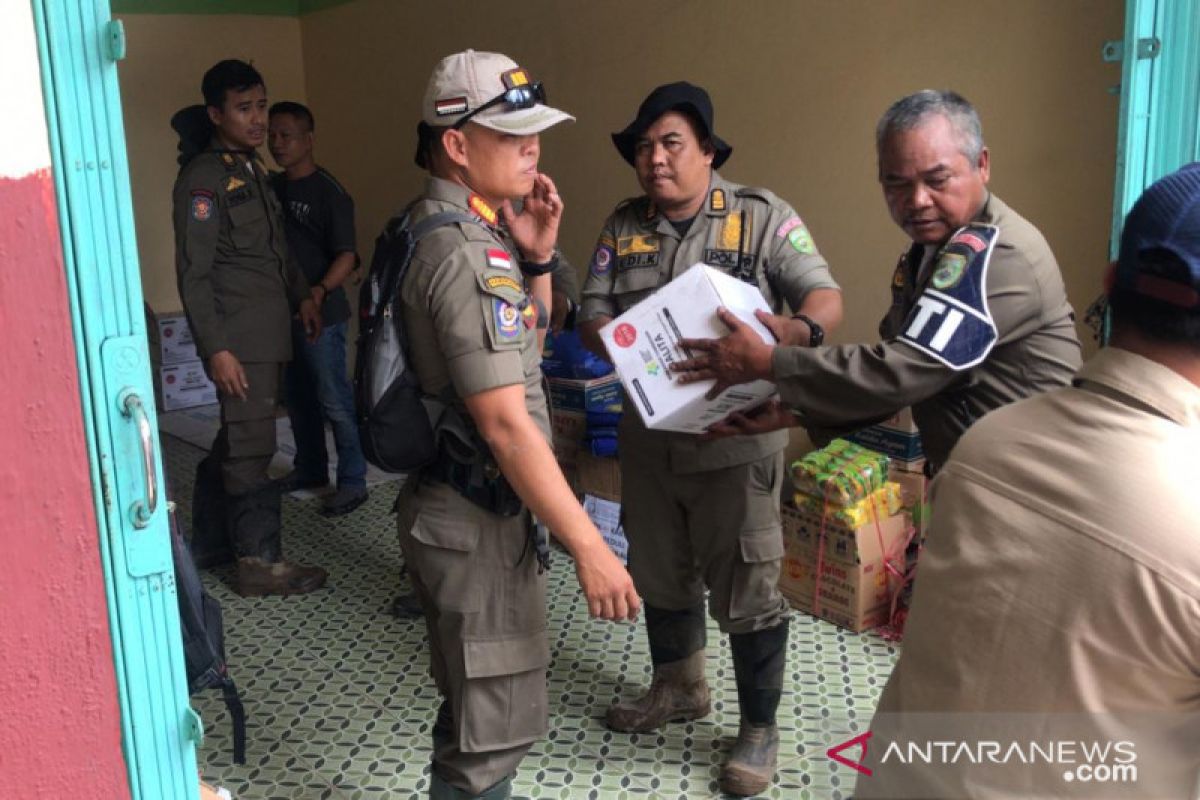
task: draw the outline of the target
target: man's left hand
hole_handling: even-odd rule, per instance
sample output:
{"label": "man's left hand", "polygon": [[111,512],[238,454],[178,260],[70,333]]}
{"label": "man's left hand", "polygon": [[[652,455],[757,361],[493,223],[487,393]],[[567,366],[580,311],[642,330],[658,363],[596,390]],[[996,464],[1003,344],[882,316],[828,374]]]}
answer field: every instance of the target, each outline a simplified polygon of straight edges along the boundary
{"label": "man's left hand", "polygon": [[[723,307],[716,311],[721,321],[732,331],[722,339],[680,339],[680,348],[687,350],[699,351],[697,355],[677,363],[671,369],[676,372],[680,383],[691,383],[704,380],[715,380],[716,384],[706,395],[711,400],[733,385],[772,378],[771,356],[775,346],[766,344],[755,330],[743,323],[731,312]],[[758,319],[770,327],[768,321],[773,316],[757,311]]]}
{"label": "man's left hand", "polygon": [[563,202],[552,180],[546,174],[538,173],[531,191],[523,200],[523,206],[520,214],[514,213],[511,202],[505,200],[500,210],[506,225],[523,258],[531,263],[544,264],[553,258],[558,236],[558,231],[563,211]]}
{"label": "man's left hand", "polygon": [[306,339],[310,344],[316,342],[320,335],[322,328],[321,314],[314,299],[309,298],[302,301],[299,307],[299,316],[306,334]]}
{"label": "man's left hand", "polygon": [[723,420],[710,426],[700,438],[705,441],[737,435],[755,435],[796,426],[797,422],[793,413],[778,400],[771,400],[766,403],[744,412],[734,412]]}

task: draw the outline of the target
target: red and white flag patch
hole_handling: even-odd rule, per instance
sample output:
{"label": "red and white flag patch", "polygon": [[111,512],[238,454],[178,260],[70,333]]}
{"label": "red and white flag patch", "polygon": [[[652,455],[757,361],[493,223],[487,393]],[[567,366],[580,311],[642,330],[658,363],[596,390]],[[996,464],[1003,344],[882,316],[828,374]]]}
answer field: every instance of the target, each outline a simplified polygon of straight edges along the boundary
{"label": "red and white flag patch", "polygon": [[511,270],[512,268],[512,260],[508,253],[502,249],[488,249],[486,254],[489,268]]}
{"label": "red and white flag patch", "polygon": [[463,113],[467,111],[468,107],[467,97],[454,97],[435,101],[435,111],[438,116],[443,116]]}

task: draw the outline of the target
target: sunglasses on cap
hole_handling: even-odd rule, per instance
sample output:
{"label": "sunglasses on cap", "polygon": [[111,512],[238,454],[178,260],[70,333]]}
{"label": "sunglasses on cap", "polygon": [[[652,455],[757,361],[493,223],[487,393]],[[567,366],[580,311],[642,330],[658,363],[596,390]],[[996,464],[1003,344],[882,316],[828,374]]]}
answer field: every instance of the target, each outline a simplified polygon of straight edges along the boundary
{"label": "sunglasses on cap", "polygon": [[541,82],[537,81],[511,87],[467,114],[454,123],[451,128],[458,131],[475,116],[486,110],[506,102],[515,110],[531,108],[540,103],[546,104],[546,93]]}

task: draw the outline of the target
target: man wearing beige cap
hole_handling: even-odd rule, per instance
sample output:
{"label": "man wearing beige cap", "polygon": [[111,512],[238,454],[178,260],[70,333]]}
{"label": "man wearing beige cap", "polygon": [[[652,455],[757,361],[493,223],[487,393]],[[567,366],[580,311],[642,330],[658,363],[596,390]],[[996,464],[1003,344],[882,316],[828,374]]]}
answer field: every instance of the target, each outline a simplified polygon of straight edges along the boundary
{"label": "man wearing beige cap", "polygon": [[[538,171],[539,132],[573,117],[546,105],[543,87],[507,56],[468,50],[443,59],[435,69],[425,95],[418,162],[432,174],[423,193],[405,212],[413,229],[438,214],[440,224],[420,239],[400,288],[400,311],[411,348],[409,356],[425,393],[446,399],[470,454],[445,443],[436,463],[409,481],[398,506],[401,543],[429,628],[432,672],[443,699],[433,730],[432,798],[508,798],[512,776],[525,753],[548,729],[546,671],[550,659],[546,625],[544,568],[549,557],[531,525],[531,511],[569,550],[592,616],[610,620],[634,618],[640,604],[629,575],[608,548],[569,488],[551,452],[546,399],[542,391],[537,330],[539,304],[548,309],[556,240],[563,204],[551,179]],[[513,212],[514,200],[523,200],[520,214]]]}

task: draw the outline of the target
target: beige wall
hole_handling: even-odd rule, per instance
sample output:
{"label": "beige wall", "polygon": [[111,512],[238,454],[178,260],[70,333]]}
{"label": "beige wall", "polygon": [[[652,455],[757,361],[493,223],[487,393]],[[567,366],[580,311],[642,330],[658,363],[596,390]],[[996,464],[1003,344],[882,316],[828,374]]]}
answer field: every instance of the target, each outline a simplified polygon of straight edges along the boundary
{"label": "beige wall", "polygon": [[118,69],[130,165],[136,231],[145,299],[157,312],[181,309],[175,282],[173,233],[171,223],[171,191],[177,172],[177,137],[168,124],[173,113],[186,105],[201,102],[200,83],[204,71],[223,58],[251,59],[265,77],[271,99],[304,99],[304,71],[300,43],[300,23],[296,18],[256,16],[148,15],[124,15],[128,54]]}
{"label": "beige wall", "polygon": [[992,154],[994,191],[1042,228],[1060,259],[1072,299],[1080,313],[1097,293],[1106,251],[1113,178],[1118,98],[1107,91],[1120,80],[1118,66],[1100,61],[1101,42],[1122,36],[1122,0],[1011,0],[1005,3],[758,0],[607,0],[600,2],[529,0],[518,5],[443,0],[435,22],[427,4],[364,0],[302,17],[301,30],[309,101],[318,118],[319,159],[345,183],[358,202],[360,235],[365,251],[389,213],[420,189],[422,176],[411,162],[422,91],[437,58],[465,47],[506,51],[546,81],[551,102],[577,115],[578,123],[559,127],[543,137],[543,166],[557,181],[568,204],[561,244],[576,265],[584,268],[603,218],[619,199],[639,192],[632,172],[617,155],[606,135],[628,123],[644,95],[657,84],[683,78],[706,86],[715,99],[717,132],[736,147],[722,174],[741,183],[764,185],[789,200],[804,218],[846,292],[847,320],[835,341],[874,339],[876,323],[887,303],[889,277],[906,238],[888,219],[875,178],[873,126],[888,102],[915,88],[954,87],[978,105]]}

